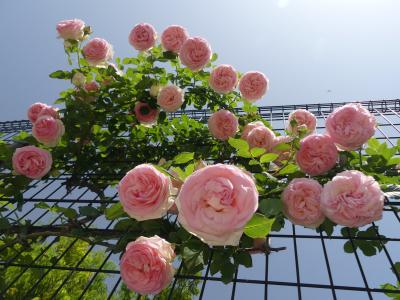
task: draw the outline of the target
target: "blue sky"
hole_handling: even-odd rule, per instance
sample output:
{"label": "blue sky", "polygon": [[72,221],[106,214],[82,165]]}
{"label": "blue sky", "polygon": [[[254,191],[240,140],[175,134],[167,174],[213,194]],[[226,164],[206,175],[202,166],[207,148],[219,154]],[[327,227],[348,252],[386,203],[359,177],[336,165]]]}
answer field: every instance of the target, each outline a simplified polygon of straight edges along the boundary
{"label": "blue sky", "polygon": [[0,120],[11,120],[25,118],[26,109],[32,102],[40,101],[51,104],[67,83],[48,78],[48,74],[57,69],[68,68],[63,51],[62,41],[56,39],[55,25],[60,19],[81,18],[94,29],[93,37],[103,37],[113,44],[117,56],[123,57],[135,55],[135,51],[127,41],[128,33],[135,24],[143,21],[152,23],[160,34],[165,27],[171,24],[184,25],[192,36],[204,36],[219,55],[218,62],[231,64],[239,71],[260,70],[270,78],[270,91],[257,105],[266,105],[397,98],[400,94],[400,88],[398,72],[400,68],[400,20],[398,16],[400,1],[388,0],[272,0],[186,1],[144,1],[122,0],[111,1],[95,0],[0,0],[0,52],[2,70],[0,74],[1,89],[0,100],[2,107],[0,111]]}

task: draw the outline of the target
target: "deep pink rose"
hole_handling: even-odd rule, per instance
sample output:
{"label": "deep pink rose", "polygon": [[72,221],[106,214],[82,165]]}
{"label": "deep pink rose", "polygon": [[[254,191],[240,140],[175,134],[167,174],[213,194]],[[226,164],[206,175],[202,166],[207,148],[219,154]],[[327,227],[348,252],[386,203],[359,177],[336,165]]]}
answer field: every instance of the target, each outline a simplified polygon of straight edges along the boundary
{"label": "deep pink rose", "polygon": [[129,35],[129,42],[136,50],[140,51],[144,51],[148,50],[154,46],[157,38],[157,34],[154,28],[151,24],[145,23],[141,23],[134,26]]}
{"label": "deep pink rose", "polygon": [[108,61],[112,59],[113,55],[113,50],[111,44],[110,44],[105,40],[101,38],[95,38],[91,40],[83,47],[82,51],[85,58],[89,64],[93,66],[106,65]]}
{"label": "deep pink rose", "polygon": [[151,107],[148,103],[140,102],[136,102],[134,109],[135,115],[138,121],[143,124],[148,125],[150,125],[156,123],[159,114],[159,110]]}
{"label": "deep pink rose", "polygon": [[265,126],[259,126],[249,131],[246,139],[248,143],[251,148],[256,147],[260,148],[264,148],[268,151],[270,151],[274,145],[275,137],[275,135],[273,131]]}
{"label": "deep pink rose", "polygon": [[208,126],[209,130],[214,137],[220,140],[226,140],[235,135],[238,130],[238,120],[236,116],[232,112],[225,110],[219,110],[211,115],[208,121]]}
{"label": "deep pink rose", "polygon": [[198,37],[191,37],[186,40],[183,44],[180,50],[179,55],[181,61],[183,65],[184,65],[193,71],[198,71],[204,68],[210,60],[212,54],[211,47],[205,39]]}
{"label": "deep pink rose", "polygon": [[283,211],[287,218],[293,223],[297,225],[301,225],[306,227],[315,228],[322,224],[325,218],[324,214],[322,212],[320,207],[322,187],[316,180],[305,178],[297,178],[292,180],[284,190],[282,194]]}
{"label": "deep pink rose", "polygon": [[261,126],[265,127],[264,123],[261,121],[254,121],[256,122],[252,122],[245,125],[242,131],[242,133],[241,138],[247,140],[248,135],[251,130],[257,127]]}
{"label": "deep pink rose", "polygon": [[177,25],[171,25],[164,30],[161,36],[161,43],[164,49],[168,51],[173,51],[171,52],[179,53],[179,51],[183,44],[189,37],[189,35],[187,31],[184,27]]}
{"label": "deep pink rose", "polygon": [[39,117],[33,125],[32,134],[38,142],[42,143],[48,147],[52,147],[56,146],[59,142],[65,131],[64,125],[61,120],[52,117],[48,115],[44,115]]}
{"label": "deep pink rose", "polygon": [[159,171],[153,166],[149,164],[142,164],[132,169],[123,177],[119,183],[118,188],[119,197],[124,210],[127,214],[139,221],[160,218],[166,214],[168,209],[172,206],[173,202],[171,195],[171,183],[170,178]]}
{"label": "deep pink rose", "polygon": [[182,186],[176,203],[179,211],[178,220],[183,227],[209,245],[238,245],[245,225],[250,219],[258,207],[258,192],[252,178],[240,169],[231,165],[216,164],[216,165],[207,166],[194,172],[187,178]]}
{"label": "deep pink rose", "polygon": [[268,80],[266,76],[262,73],[257,71],[251,71],[244,74],[241,78],[239,82],[239,89],[241,94],[243,98],[251,102],[262,98],[266,92],[268,88]]}
{"label": "deep pink rose", "polygon": [[381,219],[384,203],[384,195],[378,184],[373,177],[365,175],[359,171],[354,170],[350,171],[344,171],[338,174],[329,182],[324,185],[321,197],[321,209],[328,218],[337,224],[349,227],[360,227]]}
{"label": "deep pink rose", "polygon": [[29,120],[33,123],[35,123],[38,117],[44,115],[49,115],[55,118],[59,118],[59,115],[57,109],[43,103],[38,102],[33,104],[29,107],[27,114]]}
{"label": "deep pink rose", "polygon": [[27,177],[33,179],[39,179],[46,175],[50,171],[52,164],[52,158],[51,153],[47,151],[34,146],[24,146],[26,147],[17,148],[14,153],[12,159],[13,168],[16,173]]}
{"label": "deep pink rose", "polygon": [[174,85],[170,85],[168,86],[162,87],[159,92],[157,98],[157,103],[164,111],[169,112],[174,112],[178,110],[182,105],[184,100],[184,94],[182,90],[178,87]]}
{"label": "deep pink rose", "polygon": [[209,83],[211,88],[218,93],[224,94],[233,91],[237,83],[238,77],[237,78],[237,73],[233,67],[229,65],[221,65],[212,70],[212,71],[210,75]]}
{"label": "deep pink rose", "polygon": [[[299,128],[304,128],[307,134],[310,134],[314,132],[316,128],[316,117],[312,113],[307,110],[301,109],[297,109],[289,114],[288,121],[287,129],[289,133],[291,133],[298,134]],[[291,123],[292,119],[296,121],[296,126],[292,126]]]}
{"label": "deep pink rose", "polygon": [[153,294],[157,294],[163,290],[172,281],[175,270],[172,265],[172,262],[175,257],[174,249],[170,243],[156,235],[150,238],[142,236],[127,245],[125,251],[120,260],[120,273],[123,281],[129,289],[142,295]]}
{"label": "deep pink rose", "polygon": [[327,135],[315,134],[305,137],[300,143],[300,148],[296,155],[296,159],[297,163],[302,171],[312,176],[324,174],[335,166],[338,158],[338,151],[331,137]]}
{"label": "deep pink rose", "polygon": [[92,81],[88,83],[85,83],[84,85],[84,89],[88,92],[95,92],[99,90],[99,86],[96,81]]}
{"label": "deep pink rose", "polygon": [[78,19],[74,19],[70,20],[66,20],[60,21],[57,25],[56,29],[59,35],[59,37],[65,40],[80,40],[83,38],[84,34],[85,23],[82,20]]}
{"label": "deep pink rose", "polygon": [[355,150],[359,148],[371,138],[375,134],[376,122],[375,117],[359,103],[351,103],[335,109],[328,117],[326,121],[326,129],[329,135],[331,136],[335,143],[339,145],[341,149],[348,150]]}

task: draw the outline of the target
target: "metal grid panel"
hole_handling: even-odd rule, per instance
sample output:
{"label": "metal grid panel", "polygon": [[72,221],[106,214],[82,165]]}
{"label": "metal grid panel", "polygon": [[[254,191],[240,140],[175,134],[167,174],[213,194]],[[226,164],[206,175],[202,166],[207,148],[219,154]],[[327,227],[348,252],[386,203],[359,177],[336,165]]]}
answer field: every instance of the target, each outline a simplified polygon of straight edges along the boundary
{"label": "metal grid panel", "polygon": [[[349,240],[340,234],[340,228],[336,228],[331,237],[287,222],[281,232],[270,234],[272,245],[278,247],[286,247],[285,251],[267,254],[253,254],[253,268],[247,269],[241,266],[237,269],[232,283],[225,285],[221,282],[220,274],[210,276],[210,263],[203,271],[201,276],[189,276],[181,274],[178,261],[176,275],[168,298],[172,299],[173,290],[178,287],[180,281],[197,278],[199,293],[194,299],[245,299],[250,296],[254,299],[387,299],[380,285],[387,282],[394,283],[400,280],[400,274],[396,274],[391,271],[395,262],[400,260],[400,216],[395,208],[400,207],[400,202],[387,200],[383,219],[374,225],[379,226],[379,233],[385,235],[383,247],[383,251],[372,257],[367,257],[357,250],[352,254],[343,253],[343,244]],[[13,287],[28,269],[43,270],[39,278],[31,282],[31,286],[26,291],[24,299],[32,298],[36,287],[55,270],[61,270],[66,274],[50,298],[56,300],[62,288],[67,285],[73,274],[89,273],[88,282],[80,292],[79,299],[88,299],[87,292],[92,283],[101,275],[106,275],[107,295],[101,295],[99,299],[118,299],[117,292],[121,285],[118,268],[112,267],[111,262],[118,266],[119,255],[107,253],[98,264],[89,266],[83,263],[89,254],[106,247],[100,246],[90,246],[78,261],[70,265],[58,264],[78,240],[70,238],[70,245],[50,263],[41,263],[41,259],[56,245],[57,239],[52,236],[43,241],[45,246],[30,263],[22,263],[18,260],[25,253],[23,248],[15,252],[10,259],[0,261],[0,266],[4,270],[17,266],[19,273],[15,278],[8,279],[6,288],[1,291],[2,294]],[[81,206],[89,203],[96,207],[101,204],[96,195],[86,188],[75,188],[68,192],[62,184],[69,175],[63,174],[45,181],[33,181],[24,194],[25,205],[21,213],[14,209],[7,214],[14,215],[20,220],[31,220],[33,224],[60,224],[61,216],[35,207],[35,203],[43,201],[49,204],[78,209]],[[369,101],[362,102],[376,117],[379,125],[376,137],[392,145],[400,136],[400,100]],[[309,110],[317,116],[317,132],[324,131],[324,120],[331,111],[344,103],[317,104],[260,107],[259,112],[277,131],[282,133],[286,125],[288,115],[293,109],[302,108]],[[9,141],[21,130],[30,130],[30,123],[26,121],[0,122],[0,131],[4,133],[2,139]],[[188,110],[172,114],[171,117],[178,117],[183,114],[199,120],[206,120],[209,115],[207,110],[200,111]],[[90,224],[91,228],[111,230],[113,223],[100,216]],[[109,205],[118,201],[115,188],[109,187],[103,192],[112,198]],[[353,246],[354,239],[362,239],[358,237],[349,239]],[[0,252],[10,250],[3,247]],[[3,202],[1,206],[6,206],[8,202]],[[238,109],[239,115],[244,112]],[[109,242],[116,243],[116,239]]]}

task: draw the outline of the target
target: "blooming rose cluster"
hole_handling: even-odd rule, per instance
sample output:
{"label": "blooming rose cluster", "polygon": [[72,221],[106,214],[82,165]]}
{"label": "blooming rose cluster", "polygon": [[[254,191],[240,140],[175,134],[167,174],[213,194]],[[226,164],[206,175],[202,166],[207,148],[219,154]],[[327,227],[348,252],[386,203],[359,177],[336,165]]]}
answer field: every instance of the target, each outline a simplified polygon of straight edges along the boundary
{"label": "blooming rose cluster", "polygon": [[264,125],[264,123],[260,121],[255,121],[257,122],[252,122],[247,124],[243,129],[242,133],[241,138],[247,141],[250,147],[264,148],[268,151],[271,151],[276,142],[276,137],[273,131]]}

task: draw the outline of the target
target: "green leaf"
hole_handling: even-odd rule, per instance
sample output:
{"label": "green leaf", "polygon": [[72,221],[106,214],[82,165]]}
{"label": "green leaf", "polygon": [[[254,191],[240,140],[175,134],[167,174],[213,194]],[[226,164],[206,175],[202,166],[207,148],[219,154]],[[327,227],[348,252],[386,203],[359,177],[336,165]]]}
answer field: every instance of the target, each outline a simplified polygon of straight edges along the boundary
{"label": "green leaf", "polygon": [[194,159],[194,153],[192,152],[183,152],[174,157],[173,162],[176,164],[183,164],[188,162]]}
{"label": "green leaf", "polygon": [[272,199],[264,199],[260,201],[259,205],[259,209],[264,215],[269,216],[275,216],[282,212],[282,208],[283,206],[282,202],[280,198],[274,198]]}
{"label": "green leaf", "polygon": [[222,282],[226,284],[232,281],[235,271],[235,265],[233,264],[229,261],[230,262],[227,262],[221,266],[221,278]]}
{"label": "green leaf", "polygon": [[253,148],[252,147],[251,152],[250,150],[252,156],[255,157],[261,156],[261,155],[265,153],[266,150],[264,148],[260,148],[257,147]]}
{"label": "green leaf", "polygon": [[251,158],[251,154],[250,151],[246,150],[239,150],[237,153],[238,156],[240,157],[247,158]]}
{"label": "green leaf", "polygon": [[281,143],[279,144],[273,148],[273,150],[280,151],[287,151],[291,149],[291,145],[286,143]]}
{"label": "green leaf", "polygon": [[11,225],[8,220],[9,219],[2,217],[4,218],[0,218],[0,230],[5,230],[11,227]]}
{"label": "green leaf", "polygon": [[294,173],[298,171],[299,169],[297,165],[293,164],[288,164],[288,165],[281,169],[278,173],[281,175],[285,175]]}
{"label": "green leaf", "polygon": [[240,151],[244,151],[248,152],[249,148],[248,142],[242,139],[229,138],[228,143],[237,150]]}
{"label": "green leaf", "polygon": [[353,253],[354,251],[353,247],[350,241],[347,241],[344,245],[344,251],[347,253]]}
{"label": "green leaf", "polygon": [[253,215],[253,216],[250,220],[246,225],[244,229],[244,233],[248,236],[252,238],[262,238],[268,235],[275,220],[274,218],[270,219],[269,219],[264,216],[260,214],[257,213]]}
{"label": "green leaf", "polygon": [[55,211],[63,213],[66,217],[70,219],[74,219],[76,218],[78,214],[77,214],[76,210],[72,209],[73,208],[69,208],[59,207],[58,206],[54,208]]}
{"label": "green leaf", "polygon": [[97,216],[99,215],[99,211],[95,208],[91,206],[81,206],[83,207],[79,207],[79,211],[80,215],[84,216],[93,217]]}
{"label": "green leaf", "polygon": [[72,78],[72,74],[73,73],[69,72],[66,71],[60,70],[54,72],[49,75],[50,78],[65,79],[70,79]]}
{"label": "green leaf", "polygon": [[114,220],[123,216],[126,215],[124,211],[120,202],[118,202],[105,209],[105,215],[108,220]]}
{"label": "green leaf", "polygon": [[198,251],[193,250],[187,247],[184,247],[182,255],[182,259],[186,268],[190,273],[194,273],[198,272],[199,267],[201,271],[202,267],[203,268],[204,263],[203,258],[203,254],[202,250]]}
{"label": "green leaf", "polygon": [[388,167],[390,165],[395,165],[400,164],[400,157],[392,157],[392,159],[391,157],[387,163]]}
{"label": "green leaf", "polygon": [[266,163],[271,162],[278,158],[279,156],[278,154],[274,153],[268,153],[263,155],[262,155],[260,159],[261,164],[262,163]]}
{"label": "green leaf", "polygon": [[249,161],[249,165],[254,166],[252,165],[257,165],[260,163],[256,160],[253,159]]}
{"label": "green leaf", "polygon": [[369,142],[367,143],[369,148],[376,150],[379,148],[380,144],[380,142],[375,138],[371,138],[367,141]]}
{"label": "green leaf", "polygon": [[242,251],[234,253],[233,257],[234,257],[235,264],[238,265],[240,264],[248,268],[252,267],[252,258],[250,254],[248,252],[244,251]]}

